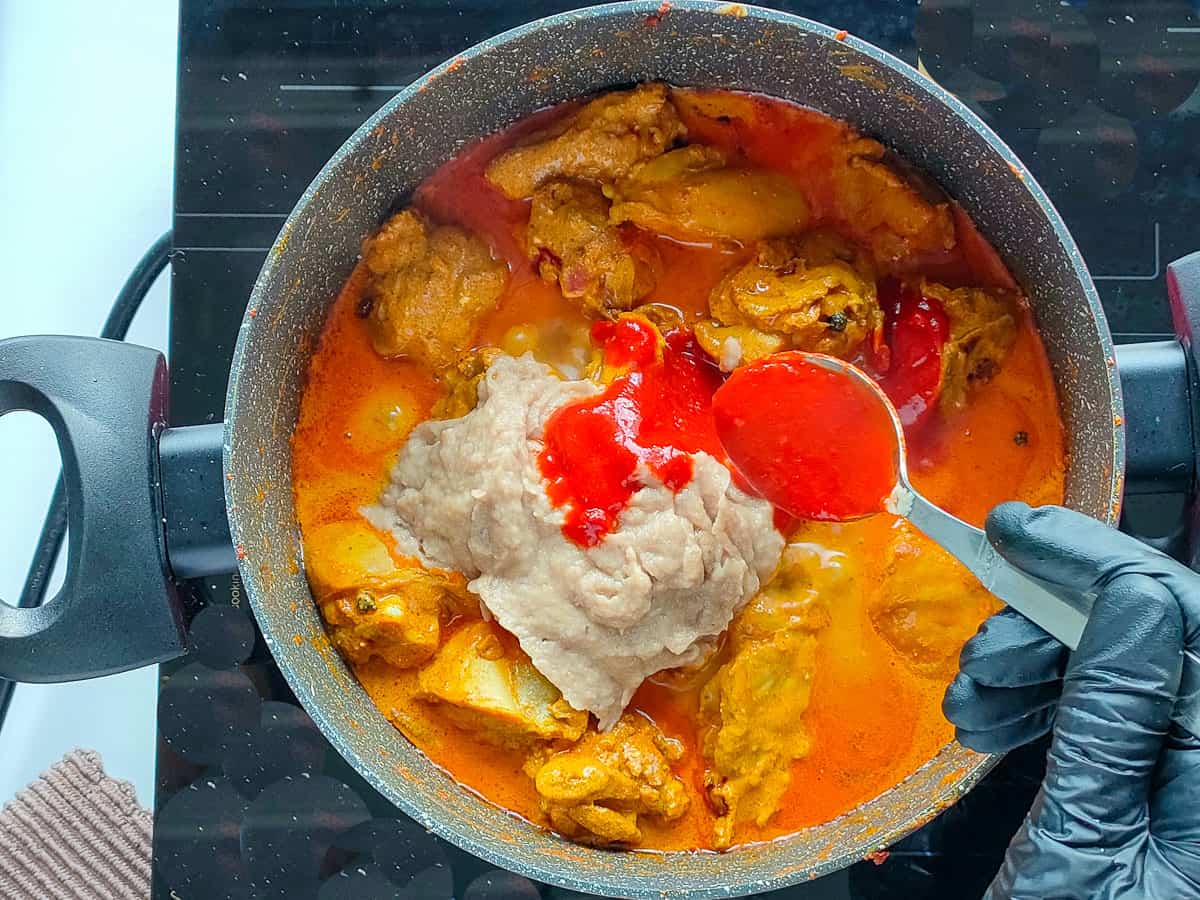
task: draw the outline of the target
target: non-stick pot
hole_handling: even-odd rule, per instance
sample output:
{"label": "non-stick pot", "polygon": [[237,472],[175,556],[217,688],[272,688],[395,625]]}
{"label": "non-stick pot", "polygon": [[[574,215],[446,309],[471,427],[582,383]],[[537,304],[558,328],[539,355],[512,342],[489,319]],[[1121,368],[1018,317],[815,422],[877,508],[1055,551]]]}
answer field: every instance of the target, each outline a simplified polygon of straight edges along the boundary
{"label": "non-stick pot", "polygon": [[120,671],[185,653],[183,618],[174,594],[175,580],[239,568],[265,640],[295,694],[334,746],[383,794],[416,820],[472,853],[533,878],[579,890],[630,897],[726,897],[777,888],[843,867],[909,833],[964,794],[996,761],[952,744],[904,783],[835,821],[781,840],[718,854],[609,852],[570,844],[502,811],[459,786],[400,735],[372,703],[326,640],[305,578],[292,496],[290,443],[306,368],[330,304],[358,258],[360,242],[426,176],[470,142],[549,104],[599,90],[649,80],[756,91],[791,100],[854,123],[932,175],[963,205],[1027,291],[1054,371],[1070,446],[1066,504],[1115,524],[1123,491],[1192,488],[1195,375],[1191,331],[1200,302],[1200,254],[1175,264],[1171,274],[1180,340],[1123,350],[1121,376],[1139,400],[1123,411],[1116,353],[1091,279],[1075,245],[1043,191],[1009,149],[959,101],[897,59],[849,35],[800,18],[738,4],[651,1],[602,6],[545,19],[500,35],[447,62],[404,90],[359,129],[318,175],[284,225],[249,299],[230,376],[225,426],[166,429],[166,370],[161,356],[145,348],[81,338],[33,337],[0,341],[0,411],[29,408],[48,419],[58,435],[70,505],[69,573],[63,590],[38,610],[0,605],[0,677],[29,681],[65,680]]}

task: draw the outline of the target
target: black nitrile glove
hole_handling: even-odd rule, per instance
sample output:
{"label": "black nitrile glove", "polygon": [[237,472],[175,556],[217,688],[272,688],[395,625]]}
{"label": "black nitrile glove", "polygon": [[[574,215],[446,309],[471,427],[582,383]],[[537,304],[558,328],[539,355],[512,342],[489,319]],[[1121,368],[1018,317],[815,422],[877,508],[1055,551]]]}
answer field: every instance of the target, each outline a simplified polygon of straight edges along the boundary
{"label": "black nitrile glove", "polygon": [[945,694],[944,710],[963,745],[986,752],[1006,751],[1054,729],[1044,783],[986,896],[992,900],[1111,900],[1200,898],[1200,740],[1169,722],[1180,684],[1184,646],[1200,646],[1200,575],[1097,521],[1065,508],[1006,503],[991,511],[986,533],[1006,559],[1033,576],[1098,596],[1076,652],[1070,654],[1042,630],[1008,608],[990,617],[962,650],[961,670]]}

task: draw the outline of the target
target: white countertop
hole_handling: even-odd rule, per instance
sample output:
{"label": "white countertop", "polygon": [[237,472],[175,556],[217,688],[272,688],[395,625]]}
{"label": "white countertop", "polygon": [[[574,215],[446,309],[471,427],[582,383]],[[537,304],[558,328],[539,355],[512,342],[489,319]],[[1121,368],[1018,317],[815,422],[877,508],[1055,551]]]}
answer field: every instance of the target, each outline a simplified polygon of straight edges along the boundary
{"label": "white countertop", "polygon": [[[62,0],[56,3],[13,2],[0,3],[0,271],[0,338],[25,333],[97,334],[128,272],[154,240],[170,226],[178,11],[174,0]],[[18,686],[0,737],[0,804],[76,745],[98,750],[110,775],[132,781],[144,806],[153,802],[156,668],[149,669],[77,684]],[[50,428],[28,412],[0,419],[0,455],[7,469],[0,477],[0,548],[0,596],[12,601],[19,592],[59,466]],[[167,275],[151,291],[128,337],[134,342],[165,349],[167,337]]]}

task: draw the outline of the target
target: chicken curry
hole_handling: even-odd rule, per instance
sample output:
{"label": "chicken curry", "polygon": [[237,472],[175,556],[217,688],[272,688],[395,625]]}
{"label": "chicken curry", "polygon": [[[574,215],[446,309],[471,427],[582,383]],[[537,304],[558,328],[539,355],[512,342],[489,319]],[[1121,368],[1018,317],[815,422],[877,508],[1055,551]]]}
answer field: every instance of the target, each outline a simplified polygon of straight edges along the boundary
{"label": "chicken curry", "polygon": [[[464,785],[504,808],[577,842],[628,849],[720,849],[788,834],[839,816],[904,780],[953,738],[939,706],[962,645],[998,603],[947,554],[888,513],[846,523],[792,520],[751,495],[728,470],[712,431],[711,393],[738,366],[793,348],[833,354],[865,368],[892,399],[906,428],[911,480],[925,496],[975,525],[1001,500],[1062,501],[1065,451],[1052,376],[1020,288],[959,206],[882,144],[827,116],[764,96],[647,84],[550,109],[471,146],[440,168],[363,245],[362,260],[335,301],[309,371],[294,439],[294,492],[308,578],[333,644],[398,731]],[[524,515],[531,521],[504,545],[499,526]],[[674,528],[657,551],[644,530],[665,522]],[[445,469],[450,458],[476,461],[471,470]]]}

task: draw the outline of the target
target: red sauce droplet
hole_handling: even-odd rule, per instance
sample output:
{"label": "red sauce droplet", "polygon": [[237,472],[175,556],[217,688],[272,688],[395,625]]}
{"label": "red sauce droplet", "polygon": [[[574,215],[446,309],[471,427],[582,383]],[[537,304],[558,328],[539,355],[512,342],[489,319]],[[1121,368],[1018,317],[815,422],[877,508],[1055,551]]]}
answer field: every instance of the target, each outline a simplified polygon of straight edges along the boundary
{"label": "red sauce droplet", "polygon": [[925,421],[935,408],[942,381],[942,350],[948,338],[950,329],[948,319],[941,305],[936,299],[924,296],[915,288],[887,278],[878,285],[879,300],[885,314],[884,335],[889,351],[889,362],[886,372],[878,381],[894,405],[905,429],[915,428]]}
{"label": "red sauce droplet", "polygon": [[857,518],[880,511],[897,481],[895,429],[886,404],[876,391],[847,375],[816,364],[807,353],[781,352],[736,370],[714,396],[713,411],[717,432],[731,462],[756,492],[785,511],[803,519],[838,520]]}
{"label": "red sauce droplet", "polygon": [[603,346],[606,364],[630,370],[614,380],[600,396],[561,407],[547,421],[539,466],[548,483],[546,492],[555,507],[566,507],[563,535],[582,547],[595,546],[617,527],[618,518],[636,491],[645,486],[638,469],[640,463],[675,493],[690,483],[694,472],[691,454],[702,451],[725,460],[712,420],[711,401],[722,376],[687,330],[668,332],[660,359],[657,333],[651,325],[636,319],[622,319],[616,322],[599,322],[592,328],[593,341]]}

